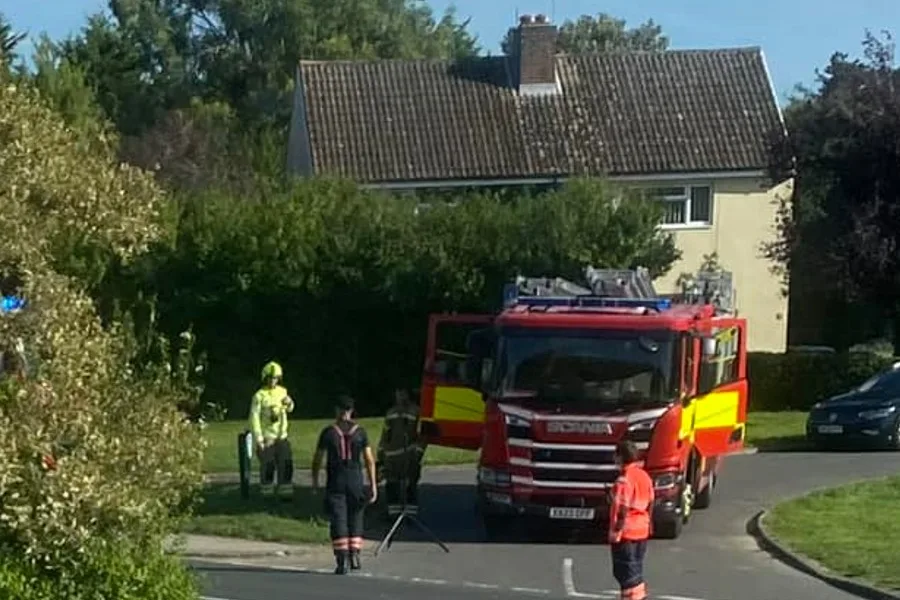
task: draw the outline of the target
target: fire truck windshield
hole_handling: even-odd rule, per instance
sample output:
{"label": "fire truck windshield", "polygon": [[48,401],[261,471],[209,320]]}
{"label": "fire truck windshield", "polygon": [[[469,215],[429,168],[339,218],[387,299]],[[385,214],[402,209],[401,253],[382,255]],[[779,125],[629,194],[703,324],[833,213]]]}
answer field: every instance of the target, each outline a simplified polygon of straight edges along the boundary
{"label": "fire truck windshield", "polygon": [[495,386],[499,396],[528,394],[530,404],[546,405],[575,404],[607,409],[622,409],[668,402],[677,394],[675,336],[671,331],[646,332],[602,330],[518,329],[501,330],[498,349]]}

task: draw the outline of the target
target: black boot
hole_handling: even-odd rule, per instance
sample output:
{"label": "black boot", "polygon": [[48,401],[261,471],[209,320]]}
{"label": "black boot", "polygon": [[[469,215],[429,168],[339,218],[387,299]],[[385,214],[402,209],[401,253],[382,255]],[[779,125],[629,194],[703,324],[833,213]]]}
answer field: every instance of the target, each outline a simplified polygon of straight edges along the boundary
{"label": "black boot", "polygon": [[347,557],[348,559],[347,550],[335,551],[336,565],[335,574],[342,575],[347,574]]}
{"label": "black boot", "polygon": [[360,554],[358,550],[351,550],[349,555],[350,561],[350,570],[361,570],[361,565]]}

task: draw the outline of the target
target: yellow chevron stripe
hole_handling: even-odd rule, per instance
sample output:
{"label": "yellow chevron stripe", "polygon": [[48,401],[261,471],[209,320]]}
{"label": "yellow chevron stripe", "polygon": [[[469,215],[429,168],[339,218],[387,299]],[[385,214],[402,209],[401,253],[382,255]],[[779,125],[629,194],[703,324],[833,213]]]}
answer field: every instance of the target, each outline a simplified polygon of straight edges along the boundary
{"label": "yellow chevron stripe", "polygon": [[738,391],[727,391],[723,392],[713,392],[704,396],[697,397],[689,406],[683,409],[679,435],[681,439],[694,439],[694,432],[698,430],[734,427],[738,425],[738,412],[740,397]]}
{"label": "yellow chevron stripe", "polygon": [[469,388],[438,386],[435,390],[434,407],[432,420],[439,421],[457,421],[483,423],[485,419],[485,407],[482,395],[478,392]]}

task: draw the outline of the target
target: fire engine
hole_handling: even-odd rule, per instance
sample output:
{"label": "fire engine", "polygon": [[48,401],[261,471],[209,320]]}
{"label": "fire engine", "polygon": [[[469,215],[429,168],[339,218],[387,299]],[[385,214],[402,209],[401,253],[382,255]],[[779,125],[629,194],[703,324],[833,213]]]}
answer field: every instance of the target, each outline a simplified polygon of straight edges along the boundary
{"label": "fire engine", "polygon": [[746,323],[733,309],[735,292],[728,271],[699,272],[682,285],[681,294],[657,295],[646,269],[616,270],[586,268],[584,285],[560,278],[518,278],[504,287],[502,311],[494,315],[448,314],[430,315],[421,396],[420,434],[428,444],[479,450],[475,503],[490,538],[523,519],[577,526],[605,526],[609,491],[618,474],[613,453],[618,442],[627,438],[637,445],[655,486],[654,537],[676,539],[695,510],[710,506],[723,457],[743,448],[748,391],[746,372]]}

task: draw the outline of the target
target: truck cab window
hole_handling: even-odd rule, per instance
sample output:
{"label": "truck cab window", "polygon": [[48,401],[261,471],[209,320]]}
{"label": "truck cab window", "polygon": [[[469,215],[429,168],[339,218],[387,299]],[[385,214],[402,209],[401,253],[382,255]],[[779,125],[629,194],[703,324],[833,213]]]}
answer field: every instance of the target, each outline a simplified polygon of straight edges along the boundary
{"label": "truck cab window", "polygon": [[701,359],[699,379],[699,393],[708,393],[716,388],[733,382],[738,379],[738,359],[740,330],[736,327],[732,327],[718,333],[715,337],[715,352],[710,355],[703,355]]}
{"label": "truck cab window", "polygon": [[608,331],[593,331],[577,335],[570,331],[519,331],[510,329],[501,333],[498,380],[501,393],[534,393],[536,403],[583,402],[615,408],[619,407],[652,404],[671,401],[677,394],[678,378],[674,369],[675,341],[671,335],[663,334],[652,338],[630,332],[622,334]]}

